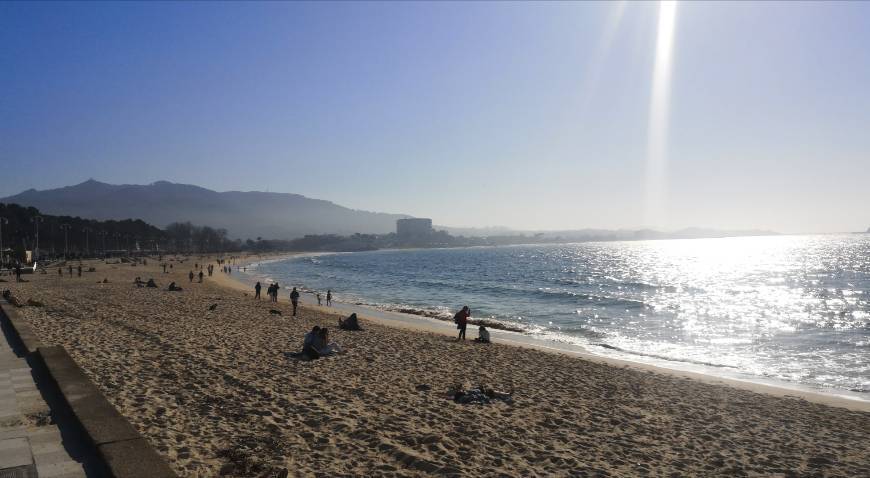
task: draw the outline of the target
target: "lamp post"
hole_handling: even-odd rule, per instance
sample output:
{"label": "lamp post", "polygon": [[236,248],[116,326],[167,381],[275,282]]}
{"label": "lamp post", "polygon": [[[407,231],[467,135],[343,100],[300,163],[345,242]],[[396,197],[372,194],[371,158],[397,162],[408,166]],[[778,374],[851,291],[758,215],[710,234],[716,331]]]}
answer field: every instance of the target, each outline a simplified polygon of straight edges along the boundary
{"label": "lamp post", "polygon": [[86,243],[86,247],[85,252],[86,250],[86,255],[89,256],[89,239],[88,235],[91,230],[89,227],[85,227],[84,226],[83,231],[85,234]]}
{"label": "lamp post", "polygon": [[60,225],[60,228],[64,230],[64,240],[65,238],[64,246],[65,244],[64,253],[64,259],[67,260],[68,252],[68,230],[70,229],[70,225],[65,223]]}
{"label": "lamp post", "polygon": [[4,250],[2,240],[2,227],[3,223],[8,224],[8,220],[4,217],[0,217],[0,267],[2,267],[5,262]]}
{"label": "lamp post", "polygon": [[34,264],[38,259],[39,255],[39,224],[44,221],[43,217],[38,215],[31,218],[31,222],[35,223],[35,239],[34,256],[33,260]]}
{"label": "lamp post", "polygon": [[106,251],[105,238],[108,233],[106,231],[102,230],[98,231],[98,235],[102,236],[102,248],[103,256],[105,259],[106,253]]}

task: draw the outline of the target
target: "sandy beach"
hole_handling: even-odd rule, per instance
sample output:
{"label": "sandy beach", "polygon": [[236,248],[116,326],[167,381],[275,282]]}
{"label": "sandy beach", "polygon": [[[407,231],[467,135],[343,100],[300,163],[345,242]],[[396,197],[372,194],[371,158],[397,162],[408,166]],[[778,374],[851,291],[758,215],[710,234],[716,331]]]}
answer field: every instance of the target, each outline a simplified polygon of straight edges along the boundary
{"label": "sandy beach", "polygon": [[[784,396],[778,396],[695,380],[679,375],[500,344],[459,343],[444,335],[396,328],[363,319],[361,332],[339,331],[336,326],[338,315],[325,308],[303,306],[295,319],[288,304],[258,301],[218,272],[202,284],[188,282],[187,274],[200,259],[193,257],[164,275],[155,259],[144,265],[92,263],[96,270],[80,277],[58,276],[57,271],[25,277],[29,283],[0,283],[23,301],[31,299],[44,304],[20,309],[44,343],[63,345],[109,399],[164,456],[181,476],[427,476],[868,476],[870,468],[870,413]],[[309,362],[288,358],[286,353],[300,350],[303,334],[316,325],[330,327],[331,336],[345,351],[339,355]],[[447,393],[452,389],[480,385],[512,393],[512,402],[474,405],[454,403]],[[134,277],[155,278],[159,288],[136,288]],[[165,290],[171,280],[185,288],[180,293]]]}

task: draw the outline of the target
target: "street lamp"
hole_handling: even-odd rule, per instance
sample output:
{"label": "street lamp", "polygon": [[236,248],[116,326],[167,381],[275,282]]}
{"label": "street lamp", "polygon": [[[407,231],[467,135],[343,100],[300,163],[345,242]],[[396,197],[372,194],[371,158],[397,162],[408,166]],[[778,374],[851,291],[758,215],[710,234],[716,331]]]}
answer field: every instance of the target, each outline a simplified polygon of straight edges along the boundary
{"label": "street lamp", "polygon": [[91,233],[91,228],[87,227],[83,227],[83,232],[85,233],[86,243],[86,247],[85,252],[86,250],[86,255],[89,256],[89,240],[88,235],[90,231]]}
{"label": "street lamp", "polygon": [[102,236],[102,250],[104,259],[106,255],[106,251],[105,238],[108,233],[106,231],[102,230],[98,231],[98,235]]}
{"label": "street lamp", "polygon": [[8,224],[8,220],[4,217],[0,217],[0,267],[2,267],[5,262],[4,249],[2,243],[2,227],[3,223]]}
{"label": "street lamp", "polygon": [[38,215],[31,218],[31,222],[35,223],[35,244],[33,261],[34,263],[38,260],[39,254],[39,223],[45,221],[43,217]]}
{"label": "street lamp", "polygon": [[65,247],[64,250],[64,257],[65,261],[67,259],[68,251],[68,230],[72,227],[68,224],[65,223],[60,225],[60,228],[64,230]]}

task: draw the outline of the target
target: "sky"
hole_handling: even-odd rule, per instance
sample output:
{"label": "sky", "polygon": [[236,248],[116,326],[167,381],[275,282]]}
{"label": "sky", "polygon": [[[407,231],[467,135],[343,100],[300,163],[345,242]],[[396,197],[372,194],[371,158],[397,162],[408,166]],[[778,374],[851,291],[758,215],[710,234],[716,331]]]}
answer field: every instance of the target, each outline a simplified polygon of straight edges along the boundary
{"label": "sky", "polygon": [[690,226],[799,232],[864,231],[870,220],[870,2],[824,3],[677,2],[671,22],[664,22],[659,2],[496,3],[492,2],[182,3],[4,3],[0,3],[0,198],[30,188],[45,189],[76,184],[91,178],[115,184],[145,184],[160,180],[199,185],[214,190],[254,190],[297,193],[354,208],[431,217],[436,224],[455,226],[505,226],[519,229],[652,228],[672,230]]}

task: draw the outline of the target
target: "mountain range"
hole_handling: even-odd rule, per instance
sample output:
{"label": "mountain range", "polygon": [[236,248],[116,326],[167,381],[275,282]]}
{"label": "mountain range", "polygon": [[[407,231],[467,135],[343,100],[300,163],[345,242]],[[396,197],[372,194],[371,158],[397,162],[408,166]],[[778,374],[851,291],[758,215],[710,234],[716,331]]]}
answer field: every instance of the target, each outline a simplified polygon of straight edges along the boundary
{"label": "mountain range", "polygon": [[[173,222],[190,222],[197,225],[226,229],[230,238],[246,239],[251,238],[292,239],[311,234],[383,234],[395,231],[397,219],[412,217],[404,214],[391,214],[351,209],[331,202],[289,193],[251,192],[230,191],[218,192],[197,186],[160,181],[147,185],[113,185],[91,179],[73,186],[44,190],[30,189],[6,198],[0,198],[0,202],[36,207],[45,214],[75,216],[99,220],[141,219],[150,224],[163,228]],[[463,228],[459,227],[435,226],[438,230],[468,237],[531,236],[539,240],[565,242],[719,237],[776,234],[772,232],[755,230],[727,231],[713,229],[691,228],[668,232],[645,229],[624,229],[616,230],[590,229],[551,231],[516,230],[504,227]]]}
{"label": "mountain range", "polygon": [[0,199],[1,202],[32,206],[47,214],[77,216],[97,220],[136,218],[162,228],[173,222],[184,222],[226,229],[230,237],[245,239],[259,237],[277,239],[291,239],[310,234],[349,234],[358,233],[381,234],[395,231],[397,219],[411,217],[407,215],[381,213],[350,209],[325,200],[313,199],[298,194],[236,191],[218,192],[197,186],[160,181],[147,185],[113,185],[91,179],[73,186],[44,190],[29,189],[19,194]]}

